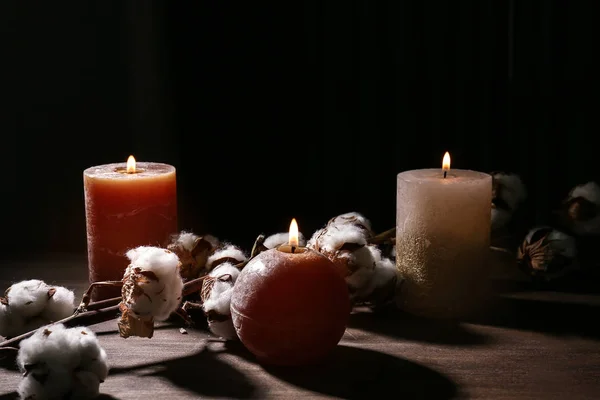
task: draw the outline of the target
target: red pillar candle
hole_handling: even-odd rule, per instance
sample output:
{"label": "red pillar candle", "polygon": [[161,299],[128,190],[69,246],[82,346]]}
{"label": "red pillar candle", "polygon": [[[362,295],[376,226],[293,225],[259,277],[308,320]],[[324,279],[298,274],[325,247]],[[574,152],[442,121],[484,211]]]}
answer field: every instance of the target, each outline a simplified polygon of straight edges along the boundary
{"label": "red pillar candle", "polygon": [[[177,232],[176,170],[173,166],[160,163],[136,162],[132,155],[126,163],[116,163],[90,167],[84,171],[84,185],[86,220],[89,276],[90,283],[111,280],[121,280],[128,263],[125,253],[129,249],[143,245],[164,246],[170,235]],[[95,300],[119,296],[120,290],[97,288],[91,297]]]}
{"label": "red pillar candle", "polygon": [[235,283],[230,305],[233,323],[239,338],[246,348],[256,356],[259,361],[265,364],[282,365],[301,365],[319,362],[335,348],[343,335],[348,321],[351,308],[346,283],[336,270],[334,264],[324,255],[304,247],[298,247],[297,228],[294,220],[290,229],[290,242],[277,248],[264,251],[252,259],[242,270]]}

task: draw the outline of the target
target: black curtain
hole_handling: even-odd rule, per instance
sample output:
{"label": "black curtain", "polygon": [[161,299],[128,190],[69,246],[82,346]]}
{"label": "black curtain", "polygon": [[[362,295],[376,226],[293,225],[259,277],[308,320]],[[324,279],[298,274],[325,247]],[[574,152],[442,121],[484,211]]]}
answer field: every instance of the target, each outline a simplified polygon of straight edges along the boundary
{"label": "black curtain", "polygon": [[394,226],[396,174],[404,169],[438,167],[445,150],[452,154],[453,167],[486,171],[501,170],[520,173],[530,189],[532,222],[541,222],[572,185],[598,178],[594,162],[597,121],[595,42],[595,3],[550,1],[314,1],[296,2],[201,2],[115,1],[64,3],[3,2],[2,6],[6,98],[10,101],[2,119],[2,150],[3,253],[85,252],[82,172],[87,166],[125,160],[130,153],[139,159],[172,163],[178,168],[178,190],[181,228],[219,236],[249,248],[256,235],[286,230],[293,216],[307,235],[338,213],[357,210],[370,218],[378,231]]}

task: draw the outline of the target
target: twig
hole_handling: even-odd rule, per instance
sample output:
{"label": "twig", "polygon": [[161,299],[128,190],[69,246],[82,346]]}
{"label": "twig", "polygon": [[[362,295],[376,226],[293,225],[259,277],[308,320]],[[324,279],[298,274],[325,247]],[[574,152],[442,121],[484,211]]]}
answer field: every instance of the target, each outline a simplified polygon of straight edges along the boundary
{"label": "twig", "polygon": [[[70,316],[55,322],[52,324],[63,324],[68,327],[80,325],[87,326],[106,321],[115,318],[119,315],[119,305],[122,299],[121,297],[112,298],[86,304],[84,303],[89,300],[89,295],[94,287],[103,286],[117,286],[121,281],[108,281],[94,283],[87,289],[77,310]],[[204,281],[208,276],[207,274],[184,283],[182,297],[188,296],[201,290]],[[36,329],[1,342],[0,349],[18,346],[21,341],[33,335],[38,330]],[[259,235],[256,240],[252,250],[251,259],[266,249],[263,244],[265,238],[264,235]],[[249,260],[236,264],[237,268],[241,269],[247,264]]]}
{"label": "twig", "polygon": [[395,227],[390,229],[369,238],[368,241],[371,244],[375,244],[377,245],[387,243],[392,243],[395,241],[396,229]]}
{"label": "twig", "polygon": [[[61,320],[55,322],[52,324],[63,324],[67,327],[71,327],[79,325],[87,326],[110,320],[117,317],[119,313],[119,304],[121,301],[121,297],[117,297],[96,302],[92,302],[88,304],[85,311],[77,312]],[[187,296],[201,290],[202,284],[205,277],[201,277],[189,281],[184,284],[182,295]],[[33,335],[38,330],[36,329],[20,335],[0,343],[0,348],[18,346],[21,341]]]}

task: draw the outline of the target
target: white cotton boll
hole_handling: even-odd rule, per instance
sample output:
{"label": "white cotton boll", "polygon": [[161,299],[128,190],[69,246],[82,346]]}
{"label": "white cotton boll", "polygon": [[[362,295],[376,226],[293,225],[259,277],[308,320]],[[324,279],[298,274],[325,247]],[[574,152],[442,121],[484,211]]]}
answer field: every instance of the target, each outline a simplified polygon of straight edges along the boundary
{"label": "white cotton boll", "polygon": [[525,186],[519,175],[512,173],[506,173],[498,172],[492,174],[497,193],[508,206],[513,212],[521,202],[522,203],[527,197],[527,191]]}
{"label": "white cotton boll", "polygon": [[65,328],[61,323],[40,329],[29,338],[22,341],[17,358],[17,364],[24,376],[18,387],[18,393],[22,398],[49,399],[62,398],[68,394],[70,399],[86,399],[95,397],[99,392],[99,386],[107,377],[109,368],[105,351],[101,347],[95,334],[86,327]]}
{"label": "white cotton boll", "polygon": [[51,286],[40,280],[26,280],[14,284],[7,290],[6,297],[2,301],[0,307],[0,335],[7,337],[15,336],[70,316],[75,311],[74,293],[66,288],[58,286]]}
{"label": "white cotton boll", "polygon": [[23,317],[32,317],[40,314],[47,305],[49,298],[48,292],[50,287],[40,280],[32,279],[34,280],[27,280],[16,283],[11,286],[6,297],[11,308],[16,312]]}
{"label": "white cotton boll", "polygon": [[45,308],[40,316],[48,322],[54,322],[62,319],[72,314],[75,308],[75,296],[74,292],[63,287],[56,286],[52,288],[55,290],[53,296],[49,299]]}
{"label": "white cotton boll", "polygon": [[399,273],[393,260],[383,256],[380,249],[372,245],[367,247],[370,252],[375,263],[375,267],[371,275],[371,279],[363,286],[360,292],[355,296],[361,301],[376,304],[391,301],[396,292],[401,281]]}
{"label": "white cotton boll", "polygon": [[[280,245],[287,244],[289,240],[289,232],[282,232],[271,235],[265,239],[263,244],[266,248],[271,249],[279,246]],[[299,246],[303,247],[307,244],[304,236],[301,232],[298,232],[298,240]]]}
{"label": "white cotton boll", "polygon": [[[183,282],[178,270],[180,263],[178,256],[173,252],[163,248],[148,246],[140,246],[127,252],[126,256],[132,261],[125,271],[124,296],[124,302],[132,314],[144,317],[152,316],[159,321],[166,320],[179,306],[181,299],[183,287]],[[134,285],[141,290],[144,295],[139,295],[134,289]]]}
{"label": "white cotton boll", "polygon": [[360,295],[363,289],[372,278],[374,271],[376,262],[370,249],[373,246],[364,246],[352,252],[342,255],[348,258],[348,266],[351,268],[350,273],[345,279],[347,284],[352,291],[356,291],[355,296]]}
{"label": "white cotton boll", "polygon": [[180,234],[176,235],[172,238],[172,244],[179,246],[183,249],[188,251],[192,251],[195,245],[196,240],[199,239],[199,236],[191,232],[182,231]]}
{"label": "white cotton boll", "polygon": [[367,245],[367,235],[365,231],[354,225],[346,224],[342,224],[340,225],[330,226],[326,228],[316,231],[309,241],[307,246],[323,253],[332,253],[338,251],[344,244],[349,243],[360,245]]}
{"label": "white cotton boll", "polygon": [[206,285],[203,289],[203,308],[205,315],[207,315],[209,329],[217,336],[230,340],[237,339],[237,334],[232,323],[230,307],[234,284],[240,272],[233,264],[226,262],[216,267],[209,275],[212,278],[205,281]]}
{"label": "white cotton boll", "polygon": [[571,231],[577,235],[585,236],[590,235],[596,235],[600,234],[600,186],[594,182],[589,182],[585,184],[579,185],[572,189],[567,198],[566,203],[568,207],[567,212],[567,220]]}
{"label": "white cotton boll", "polygon": [[331,219],[328,223],[328,225],[344,225],[351,224],[361,226],[365,228],[369,231],[373,230],[371,229],[371,223],[366,217],[359,213],[355,212],[349,212],[337,216]]}
{"label": "white cotton boll", "polygon": [[568,199],[573,199],[579,197],[581,197],[595,204],[600,206],[600,186],[595,182],[591,181],[577,186],[572,189],[569,194]]}
{"label": "white cotton boll", "polygon": [[224,262],[229,262],[233,264],[242,263],[240,262],[246,261],[247,257],[243,251],[235,245],[230,244],[226,244],[212,253],[208,258],[206,266],[208,270],[212,270],[218,265]]}

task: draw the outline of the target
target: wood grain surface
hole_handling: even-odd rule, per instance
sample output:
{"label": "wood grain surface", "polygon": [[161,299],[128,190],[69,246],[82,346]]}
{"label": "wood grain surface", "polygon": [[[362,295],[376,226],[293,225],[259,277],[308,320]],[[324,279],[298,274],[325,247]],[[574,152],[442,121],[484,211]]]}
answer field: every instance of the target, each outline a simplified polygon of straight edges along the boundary
{"label": "wood grain surface", "polygon": [[[468,322],[428,321],[391,310],[376,313],[363,309],[355,309],[345,335],[331,358],[321,365],[303,368],[276,368],[259,365],[239,343],[229,344],[211,336],[203,324],[187,329],[187,334],[180,333],[181,321],[175,320],[158,325],[153,338],[119,338],[116,319],[92,326],[108,355],[111,367],[108,379],[100,387],[103,399],[284,398],[302,398],[503,399],[600,399],[600,330],[596,322],[600,308],[600,294],[585,289],[536,287],[523,280],[497,280],[498,294],[483,316]],[[72,288],[79,298],[87,286],[86,258],[69,255],[56,255],[43,260],[4,262],[0,271],[0,291],[20,280],[36,278]],[[0,399],[16,398],[15,390],[22,376],[6,358],[0,373]]]}

